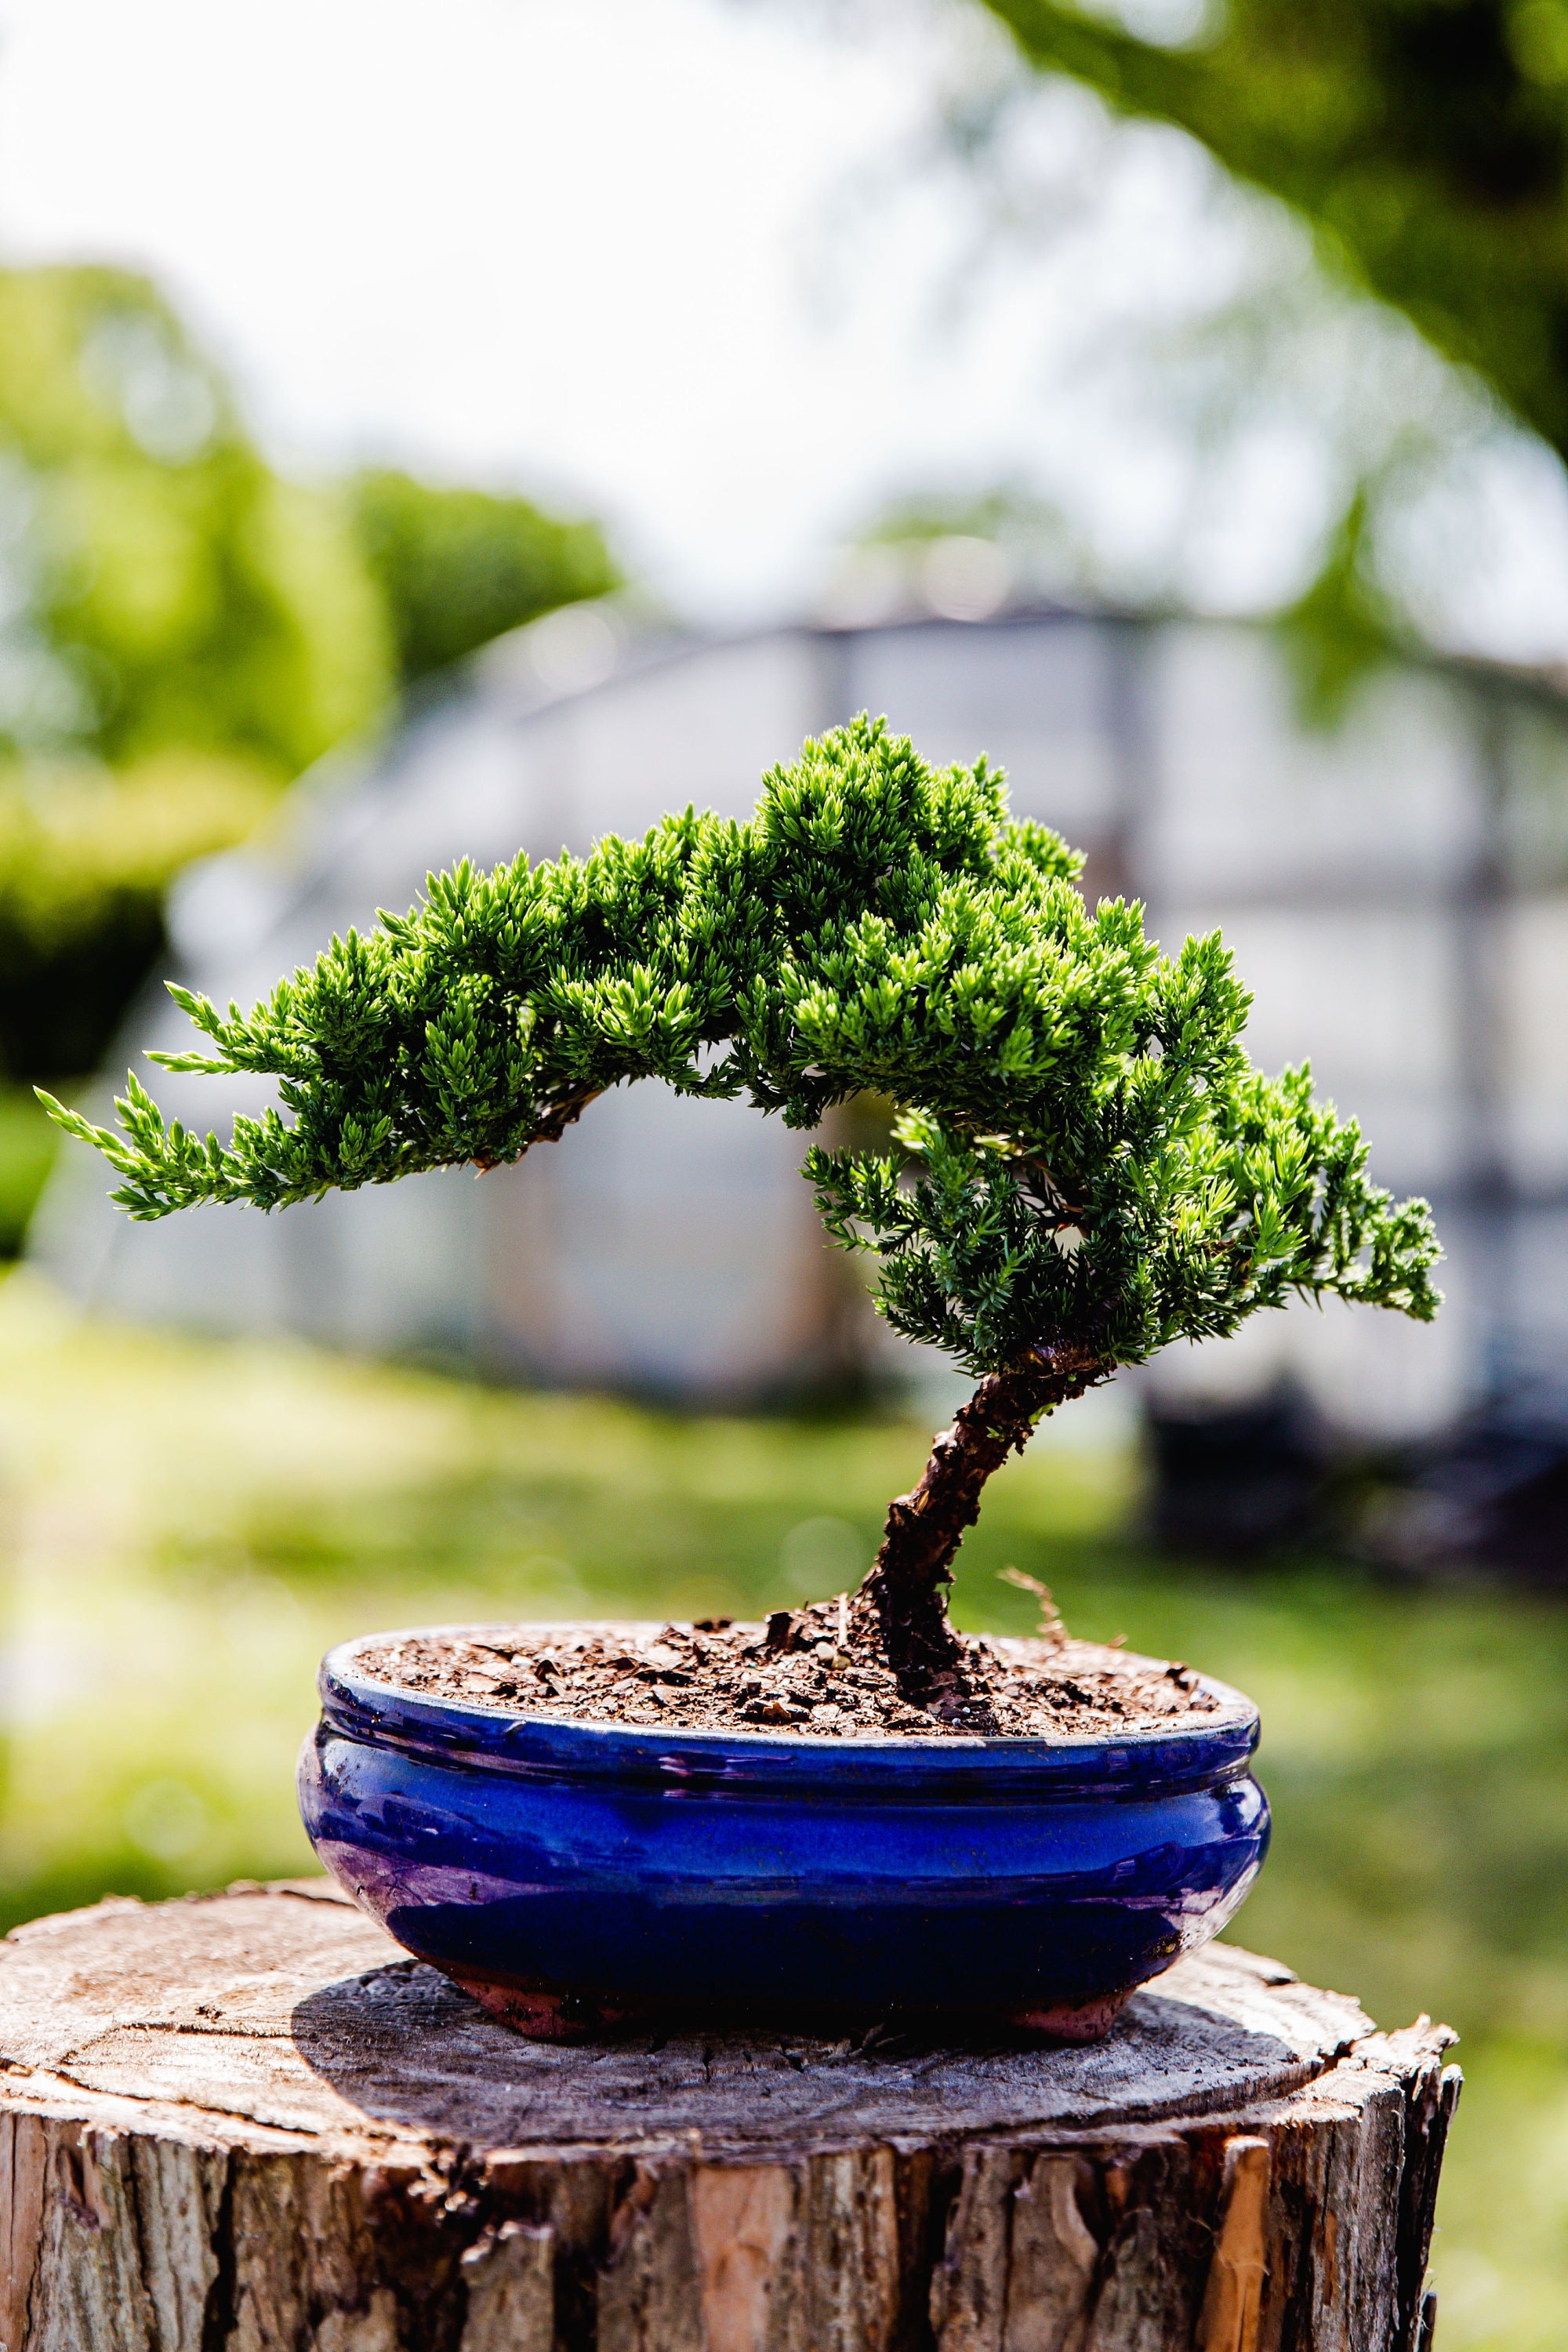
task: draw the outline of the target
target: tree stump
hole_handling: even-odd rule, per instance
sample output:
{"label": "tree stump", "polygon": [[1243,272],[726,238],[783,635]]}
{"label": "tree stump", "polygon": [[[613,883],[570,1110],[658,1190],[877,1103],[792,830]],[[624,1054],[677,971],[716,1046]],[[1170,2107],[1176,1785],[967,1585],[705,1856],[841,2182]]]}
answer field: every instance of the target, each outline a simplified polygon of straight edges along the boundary
{"label": "tree stump", "polygon": [[1379,2033],[1354,2003],[1237,1948],[1215,1945],[1136,1995],[1107,2041],[1090,2048],[933,2047],[884,2033],[838,2044],[781,2032],[648,2037],[566,2049],[521,2041],[319,1881],[149,1906],[123,1900],[29,1925],[0,1948],[0,2344],[5,2352],[1418,2352],[1431,2339],[1425,2269],[1443,2138],[1458,2084],[1442,2027]]}

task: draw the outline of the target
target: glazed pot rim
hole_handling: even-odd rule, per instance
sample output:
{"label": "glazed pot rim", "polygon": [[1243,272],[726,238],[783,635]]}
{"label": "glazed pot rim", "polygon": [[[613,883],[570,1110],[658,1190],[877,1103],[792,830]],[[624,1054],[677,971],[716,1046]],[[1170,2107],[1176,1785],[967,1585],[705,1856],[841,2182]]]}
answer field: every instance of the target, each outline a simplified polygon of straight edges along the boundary
{"label": "glazed pot rim", "polygon": [[334,1646],[322,1661],[319,1679],[325,1731],[511,1776],[598,1779],[805,1795],[810,1790],[993,1798],[998,1794],[1173,1793],[1244,1770],[1258,1743],[1259,1711],[1245,1694],[1201,1672],[1197,1681],[1225,1709],[1218,1722],[1138,1727],[1072,1740],[974,1734],[859,1738],[772,1727],[709,1729],[605,1724],[417,1694],[361,1670],[357,1654],[387,1641],[495,1633],[496,1621],[401,1629],[363,1634]]}

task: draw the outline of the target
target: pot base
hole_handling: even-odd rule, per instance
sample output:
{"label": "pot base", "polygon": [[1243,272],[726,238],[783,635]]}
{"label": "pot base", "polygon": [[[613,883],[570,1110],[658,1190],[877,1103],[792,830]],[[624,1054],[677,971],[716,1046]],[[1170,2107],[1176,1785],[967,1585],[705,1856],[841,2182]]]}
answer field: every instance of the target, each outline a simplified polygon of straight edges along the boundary
{"label": "pot base", "polygon": [[598,2039],[633,2029],[639,2021],[639,2011],[609,2004],[589,1995],[552,1990],[438,1962],[447,1976],[484,2008],[489,2015],[527,2039],[547,2043],[574,2043]]}
{"label": "pot base", "polygon": [[1135,1987],[1078,2003],[1062,2002],[1036,2008],[1017,2008],[1005,2012],[1004,2021],[1009,2032],[1021,2039],[1040,2041],[1048,2043],[1089,2044],[1104,2039],[1121,2014]]}
{"label": "pot base", "polygon": [[1095,2042],[1110,2031],[1128,1994],[1226,1926],[1255,1877],[1268,1841],[1268,1803],[1247,1768],[1258,1736],[1257,1710],[1221,1684],[1203,1725],[1073,1741],[1022,1738],[831,1738],[781,1730],[689,1731],[584,1723],[420,1695],[359,1671],[359,1654],[391,1636],[333,1652],[322,1668],[323,1717],[301,1754],[299,1791],[305,1825],[323,1865],[408,1953],[447,1973],[509,2028],[542,2044],[737,2031],[822,2044],[986,2048]]}
{"label": "pot base", "polygon": [[[611,2004],[592,1994],[562,1990],[500,1975],[438,1963],[447,1976],[495,2019],[528,2040],[547,2043],[580,2043],[651,2029],[669,2021],[664,2009]],[[962,2021],[973,2031],[1034,2043],[1085,2045],[1100,2041],[1109,2033],[1131,1995],[1131,1988],[1088,2000],[974,2012]],[[791,2017],[792,2029],[811,2031],[811,2021]],[[895,2016],[885,2021],[886,2031],[896,2032],[901,2021]],[[841,2024],[842,2020],[817,2021],[818,2030]],[[911,2016],[909,2025],[916,2031],[923,2021]],[[947,2020],[944,2038],[951,2034],[955,2020]]]}

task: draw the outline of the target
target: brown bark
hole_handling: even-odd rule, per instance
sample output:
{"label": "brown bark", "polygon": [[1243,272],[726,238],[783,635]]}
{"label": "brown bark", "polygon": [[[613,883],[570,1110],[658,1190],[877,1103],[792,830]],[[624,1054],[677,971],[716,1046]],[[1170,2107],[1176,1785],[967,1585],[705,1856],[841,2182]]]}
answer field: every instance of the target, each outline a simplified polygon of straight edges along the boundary
{"label": "brown bark", "polygon": [[[568,1092],[541,1110],[535,1131],[525,1150],[542,1142],[552,1142],[561,1139],[569,1127],[576,1122],[604,1089],[585,1087]],[[474,1164],[480,1174],[490,1172],[500,1162],[480,1155],[476,1157]]]}
{"label": "brown bark", "polygon": [[952,2051],[729,2033],[549,2050],[514,2038],[319,1882],[155,1906],[119,1902],[30,1927],[0,1948],[0,2341],[8,2352],[1417,2352],[1433,2196],[1458,2070],[1442,2067],[1443,2028],[1379,2034],[1353,2003],[1223,1945],[1184,1960],[1134,1999],[1114,2033],[1092,2049]]}
{"label": "brown bark", "polygon": [[596,1087],[584,1087],[570,1091],[552,1104],[541,1115],[534,1141],[552,1141],[561,1139],[568,1127],[575,1123],[604,1089]]}
{"label": "brown bark", "polygon": [[1015,1450],[1021,1452],[1043,1412],[1076,1398],[1114,1367],[1089,1343],[1065,1342],[1037,1349],[1020,1365],[984,1378],[949,1429],[938,1433],[918,1486],[890,1504],[881,1546],[860,1591],[861,1605],[875,1612],[882,1646],[908,1696],[918,1701],[928,1696],[933,1677],[952,1674],[962,1655],[946,1612],[946,1592],[963,1535],[977,1520],[984,1484]]}

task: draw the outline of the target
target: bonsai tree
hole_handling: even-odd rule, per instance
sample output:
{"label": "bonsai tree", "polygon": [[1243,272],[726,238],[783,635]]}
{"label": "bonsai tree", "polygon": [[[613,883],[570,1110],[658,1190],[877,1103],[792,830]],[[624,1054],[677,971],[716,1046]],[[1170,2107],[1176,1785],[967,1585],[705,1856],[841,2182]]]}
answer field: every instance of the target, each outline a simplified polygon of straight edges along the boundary
{"label": "bonsai tree", "polygon": [[1263,1076],[1240,1044],[1249,1000],[1216,933],[1164,956],[1145,936],[1139,907],[1110,900],[1090,911],[1075,885],[1082,860],[1051,831],[1008,816],[1002,777],[984,764],[938,771],[864,715],[767,776],[754,817],[743,825],[691,811],[667,817],[638,843],[606,836],[584,857],[434,875],[420,905],[338,940],[247,1013],[172,988],[211,1049],[152,1056],[174,1070],[269,1075],[281,1108],[236,1121],[228,1142],[169,1125],[132,1074],[115,1133],[44,1097],[58,1122],[103,1152],[122,1178],[113,1199],[138,1219],[216,1201],[273,1209],[442,1165],[493,1166],[559,1138],[606,1088],[652,1076],[693,1097],[740,1097],[805,1131],[858,1091],[889,1097],[899,1111],[891,1155],[809,1149],[804,1166],[834,1240],[880,1257],[879,1309],[901,1334],[944,1348],[978,1382],[910,1493],[895,1499],[852,1621],[917,1700],[960,1656],[944,1605],[953,1559],[989,1476],[1053,1409],[1173,1340],[1229,1334],[1256,1311],[1328,1294],[1431,1318],[1437,1250],[1426,1205],[1373,1187],[1358,1128],[1313,1098],[1308,1068]]}

